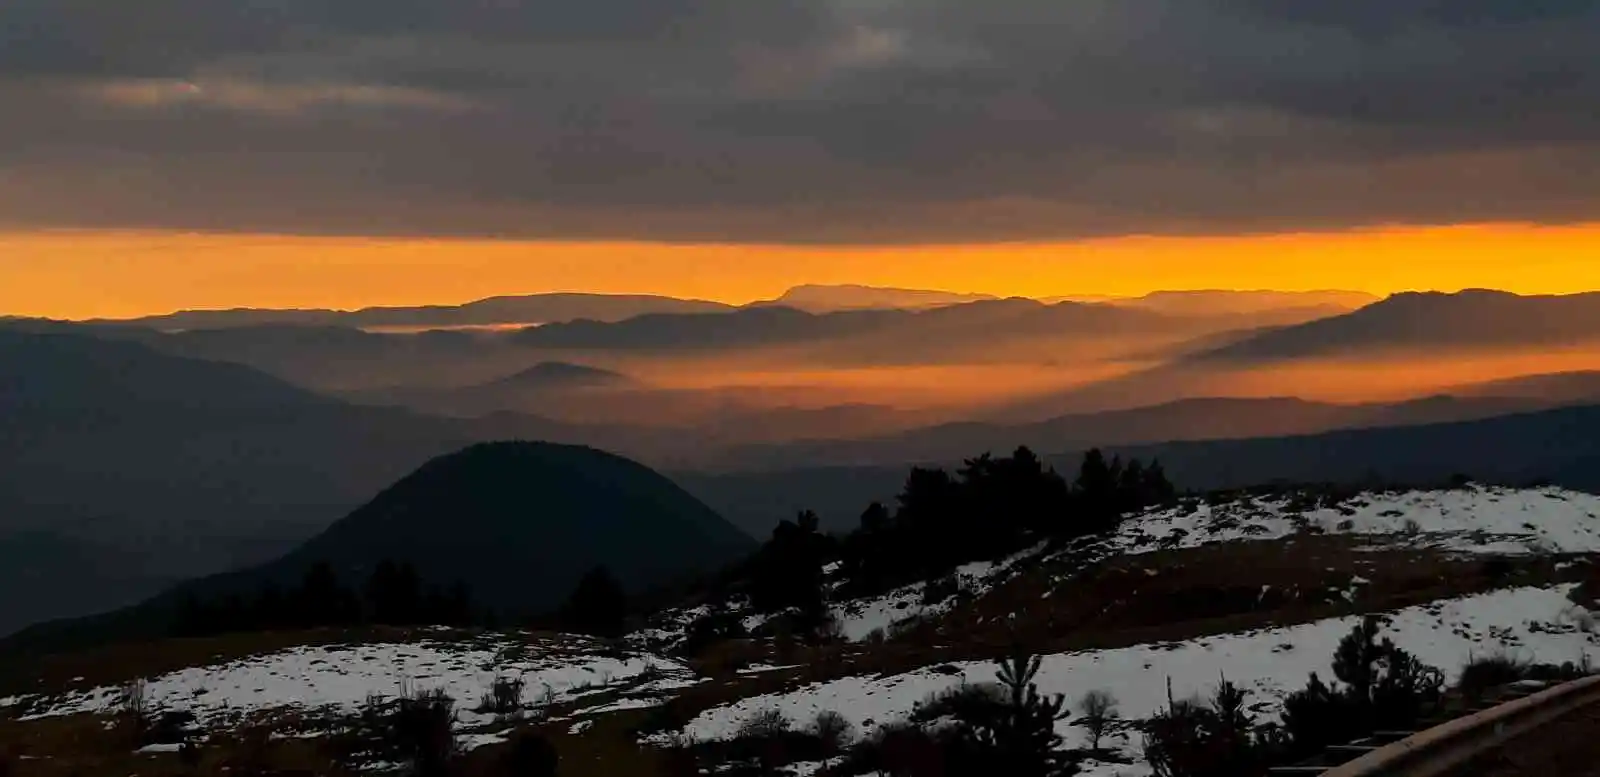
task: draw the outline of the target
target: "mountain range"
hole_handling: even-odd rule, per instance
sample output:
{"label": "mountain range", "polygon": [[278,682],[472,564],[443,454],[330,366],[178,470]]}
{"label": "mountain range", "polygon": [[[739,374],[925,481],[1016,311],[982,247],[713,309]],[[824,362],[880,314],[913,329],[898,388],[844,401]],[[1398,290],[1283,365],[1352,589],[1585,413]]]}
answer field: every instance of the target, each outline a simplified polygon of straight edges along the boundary
{"label": "mountain range", "polygon": [[949,462],[978,451],[1006,452],[1020,445],[1051,451],[1190,440],[1214,440],[1304,434],[1347,428],[1415,425],[1482,418],[1540,409],[1578,401],[1600,401],[1600,386],[1585,396],[1565,400],[1523,395],[1495,396],[1488,387],[1463,387],[1463,392],[1479,392],[1474,396],[1443,395],[1390,403],[1341,404],[1309,401],[1291,397],[1247,398],[1196,398],[1122,410],[1061,416],[1038,422],[1014,424],[969,421],[930,426],[885,436],[830,440],[801,440],[778,444],[743,446],[730,450],[714,468],[720,471],[769,470],[822,465],[876,465],[923,461]]}
{"label": "mountain range", "polygon": [[[133,601],[174,580],[264,560],[291,547],[429,458],[479,439],[470,428],[403,410],[355,407],[302,390],[245,366],[167,356],[139,344],[72,335],[19,333],[0,328],[0,523],[0,550],[12,557],[0,561],[0,589],[34,591],[33,595],[0,600],[0,632],[43,616],[87,612]],[[28,567],[15,563],[42,548],[62,558],[89,557],[104,563]],[[502,433],[519,431],[507,423]]]}
{"label": "mountain range", "polygon": [[[1172,481],[1183,489],[1202,490],[1247,487],[1275,483],[1397,484],[1414,485],[1443,484],[1456,475],[1467,475],[1482,482],[1521,485],[1544,481],[1580,490],[1600,490],[1600,405],[1585,405],[1457,422],[1333,431],[1316,434],[1225,440],[1207,440],[1107,447],[1106,454],[1160,461]],[[760,515],[788,515],[800,510],[816,510],[825,528],[836,532],[854,528],[865,506],[876,500],[891,505],[907,478],[906,466],[875,465],[867,466],[823,466],[744,473],[678,473],[675,479],[735,524],[752,522]],[[1044,461],[1062,472],[1073,473],[1081,460],[1082,450],[1045,449]],[[920,464],[959,467],[960,459],[938,461],[922,460]]]}
{"label": "mountain range", "polygon": [[730,310],[732,306],[714,302],[649,295],[554,293],[496,297],[456,306],[376,307],[352,311],[243,309],[225,310],[192,310],[115,322],[97,321],[172,331],[270,325],[318,326],[363,329],[416,329],[538,324],[579,319],[618,321],[648,313],[688,313]]}
{"label": "mountain range", "polygon": [[1600,293],[1553,296],[1521,296],[1501,291],[1469,290],[1453,294],[1433,293],[1403,293],[1343,315],[1315,320],[1269,332],[1193,357],[1200,362],[1250,363],[1346,355],[1369,356],[1383,352],[1447,349],[1472,349],[1593,344],[1600,339]]}
{"label": "mountain range", "polygon": [[[187,310],[132,319],[97,320],[90,323],[179,331],[281,325],[415,332],[428,329],[515,327],[583,320],[612,323],[648,314],[689,314],[780,307],[816,314],[869,310],[922,310],[1000,300],[996,295],[846,284],[807,284],[793,287],[777,297],[740,306],[717,302],[650,295],[555,293],[495,297],[458,305],[365,308],[360,310],[276,309]],[[1139,297],[1046,298],[1042,303],[1104,303],[1180,316],[1204,317],[1297,310],[1326,314],[1354,309],[1378,300],[1369,294],[1343,291],[1294,292],[1217,290],[1213,291],[1162,291]]]}
{"label": "mountain range", "polygon": [[[849,525],[869,500],[892,498],[911,463],[955,464],[965,457],[1027,444],[1064,466],[1091,445],[1168,459],[1168,471],[1182,486],[1205,487],[1277,478],[1442,477],[1459,470],[1491,480],[1546,476],[1582,486],[1590,452],[1573,441],[1594,419],[1566,406],[1600,401],[1600,371],[1496,375],[1397,401],[1331,402],[1292,396],[1209,393],[1207,379],[1288,364],[1398,350],[1419,361],[1469,350],[1578,348],[1600,333],[1600,295],[1533,297],[1474,292],[1399,296],[1311,322],[1216,331],[1168,362],[1008,406],[940,409],[963,420],[949,424],[891,402],[794,402],[816,389],[727,385],[716,361],[686,361],[678,370],[701,371],[704,388],[659,386],[602,357],[621,353],[647,371],[708,350],[744,348],[773,360],[792,358],[792,345],[894,360],[1000,352],[1000,343],[1071,334],[1089,342],[1149,331],[1170,339],[1196,330],[1192,319],[1115,304],[1053,304],[1019,299],[966,301],[914,310],[853,310],[820,314],[779,307],[646,314],[616,322],[584,321],[499,333],[378,334],[344,326],[260,325],[169,333],[132,325],[8,320],[0,339],[0,588],[41,593],[0,603],[0,632],[48,617],[89,613],[130,603],[183,579],[264,563],[326,528],[427,460],[475,443],[516,438],[597,447],[666,471],[740,530],[758,538],[799,509],[817,508],[831,525]],[[361,385],[395,373],[409,378],[380,391]],[[1197,294],[1181,304],[1230,302]]]}

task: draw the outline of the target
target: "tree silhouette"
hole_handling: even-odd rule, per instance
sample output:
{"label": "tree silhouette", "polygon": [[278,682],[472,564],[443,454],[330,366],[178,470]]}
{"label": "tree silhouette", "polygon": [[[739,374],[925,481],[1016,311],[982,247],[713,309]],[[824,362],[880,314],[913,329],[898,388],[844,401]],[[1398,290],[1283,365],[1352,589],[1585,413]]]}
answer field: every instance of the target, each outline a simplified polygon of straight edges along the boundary
{"label": "tree silhouette", "polygon": [[957,728],[951,756],[956,774],[1002,774],[1020,777],[1067,777],[1079,772],[1078,762],[1065,751],[1062,738],[1056,731],[1056,723],[1069,717],[1063,696],[1043,696],[1034,681],[1040,669],[1041,658],[1017,648],[1009,658],[997,661],[997,675],[1002,691],[998,697],[976,696],[954,707]]}
{"label": "tree silhouette", "polygon": [[416,624],[420,619],[422,607],[422,594],[420,578],[411,563],[399,563],[384,559],[375,568],[365,588],[369,618],[374,623],[398,626]]}
{"label": "tree silhouette", "polygon": [[422,582],[413,566],[385,559],[376,566],[366,582],[364,598],[341,583],[331,566],[323,561],[310,565],[298,584],[288,590],[268,581],[253,595],[228,594],[207,600],[187,592],[175,608],[171,629],[175,636],[200,636],[227,632],[348,627],[362,624],[467,626],[483,620],[485,615],[474,607],[470,589],[460,581],[447,588],[431,588],[422,594]]}
{"label": "tree silhouette", "polygon": [[627,613],[627,597],[620,584],[607,568],[601,566],[592,570],[583,577],[575,588],[563,610],[561,620],[566,627],[576,632],[609,638],[619,637],[624,633]]}
{"label": "tree silhouette", "polygon": [[750,561],[749,593],[755,608],[766,611],[795,610],[797,628],[804,633],[814,633],[826,617],[826,604],[823,588],[822,566],[836,550],[833,540],[820,532],[820,519],[814,512],[804,511],[794,520],[781,521],[770,538]]}

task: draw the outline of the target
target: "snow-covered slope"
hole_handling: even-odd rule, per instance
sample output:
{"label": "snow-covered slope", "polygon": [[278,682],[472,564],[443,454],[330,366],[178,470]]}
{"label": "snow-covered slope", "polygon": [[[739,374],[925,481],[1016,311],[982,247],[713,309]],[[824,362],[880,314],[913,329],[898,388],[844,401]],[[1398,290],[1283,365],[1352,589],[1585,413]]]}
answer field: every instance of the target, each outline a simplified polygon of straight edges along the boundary
{"label": "snow-covered slope", "polygon": [[[1141,645],[1120,649],[1045,656],[1038,679],[1041,692],[1063,694],[1074,700],[1090,690],[1108,690],[1118,698],[1122,714],[1131,719],[1147,718],[1166,705],[1169,678],[1176,697],[1208,693],[1222,676],[1248,690],[1261,709],[1275,709],[1284,695],[1303,686],[1312,671],[1329,677],[1333,650],[1359,619],[1351,617],[1319,621],[1299,626],[1204,638],[1180,643]],[[1391,614],[1386,634],[1428,663],[1446,671],[1450,679],[1472,656],[1503,648],[1531,661],[1558,663],[1600,659],[1600,641],[1580,627],[1586,620],[1567,598],[1570,586],[1556,589],[1518,588],[1410,608]],[[778,694],[749,698],[699,714],[682,732],[700,740],[728,739],[742,722],[764,710],[777,709],[794,721],[807,721],[824,709],[839,712],[866,733],[904,717],[931,694],[965,683],[993,682],[994,666],[987,663],[958,663],[891,676],[850,677]],[[1086,735],[1068,719],[1058,729],[1071,747],[1087,747]],[[1142,766],[1106,766],[1102,774],[1148,774]],[[1139,760],[1138,743],[1126,739],[1113,743],[1135,761]]]}
{"label": "snow-covered slope", "polygon": [[1449,490],[1367,493],[1329,505],[1310,507],[1306,496],[1290,494],[1237,499],[1218,504],[1193,499],[1178,507],[1151,511],[1126,521],[1111,544],[1116,551],[1131,554],[1171,548],[1189,548],[1218,542],[1280,538],[1303,532],[1376,536],[1384,546],[1430,547],[1484,554],[1578,553],[1600,551],[1600,496],[1556,488],[1516,489],[1475,486]]}
{"label": "snow-covered slope", "polygon": [[[589,730],[601,716],[657,705],[681,693],[689,714],[713,703],[676,734],[707,740],[727,739],[750,716],[773,708],[802,723],[824,709],[841,713],[866,734],[907,714],[928,695],[966,682],[992,681],[993,666],[983,662],[917,665],[938,660],[888,653],[893,674],[860,676],[850,660],[807,678],[837,678],[802,687],[790,660],[770,644],[742,645],[758,663],[736,671],[708,662],[703,677],[667,655],[697,619],[718,613],[734,616],[753,630],[772,617],[736,600],[669,611],[630,638],[631,651],[581,638],[506,634],[470,640],[304,647],[149,678],[146,695],[157,708],[195,712],[204,728],[224,727],[246,717],[287,712],[322,717],[353,714],[373,695],[393,697],[409,691],[442,690],[457,700],[461,738],[468,747],[499,741],[504,722],[471,710],[499,676],[523,679],[529,701],[565,705],[565,717],[545,719],[575,733]],[[1062,602],[1096,582],[1078,572],[1116,556],[1141,556],[1126,573],[1139,582],[1187,567],[1196,576],[1211,569],[1189,559],[1208,555],[1231,575],[1231,547],[1166,559],[1150,553],[1260,540],[1284,542],[1248,549],[1259,557],[1328,546],[1362,558],[1424,557],[1444,570],[1489,567],[1471,556],[1600,553],[1600,497],[1558,489],[1508,489],[1473,486],[1452,490],[1369,493],[1337,499],[1305,492],[1197,499],[1130,517],[1115,534],[1061,545],[1044,542],[1005,558],[966,564],[935,590],[959,589],[984,618],[1024,615],[1040,595]],[[1146,718],[1166,703],[1168,679],[1178,696],[1207,691],[1223,676],[1247,689],[1262,712],[1275,715],[1281,696],[1302,686],[1311,671],[1327,674],[1335,646],[1356,622],[1352,616],[1279,628],[1208,636],[1184,641],[1047,655],[1039,679],[1042,691],[1075,697],[1099,688],[1115,693],[1125,718]],[[1546,571],[1457,587],[1406,589],[1443,597],[1503,585],[1523,585],[1390,612],[1388,634],[1402,647],[1453,676],[1469,658],[1504,647],[1530,662],[1588,662],[1600,657],[1590,615],[1568,599],[1581,561],[1555,562],[1516,560],[1518,574],[1539,567]],[[951,597],[930,597],[930,580],[877,596],[830,603],[844,638],[860,644],[911,619],[950,615],[940,628],[975,614]],[[95,688],[57,697],[0,699],[28,719],[111,711],[120,704],[121,688]],[[1384,587],[1395,583],[1357,563],[1340,567],[1337,585]],[[1090,775],[1147,775],[1142,766],[1095,765]],[[1293,623],[1333,612],[1322,610],[1285,618],[1259,617],[1250,623]],[[1067,720],[1060,727],[1070,746],[1085,745],[1084,733]],[[1252,595],[1259,584],[1244,568],[1230,583]],[[1111,743],[1137,763],[1139,742],[1125,738]],[[844,590],[835,563],[823,569],[832,591]],[[1313,534],[1352,539],[1327,542],[1283,541]],[[1426,549],[1431,553],[1367,554],[1367,549]],[[857,644],[846,655],[878,657],[873,646]],[[1117,634],[1103,644],[1124,645],[1147,638]],[[780,692],[723,702],[756,689]],[[1230,628],[1207,623],[1183,635]],[[964,632],[954,628],[940,633],[958,641]],[[965,649],[962,658],[989,654]]]}
{"label": "snow-covered slope", "polygon": [[[145,701],[157,710],[194,712],[202,729],[226,725],[266,713],[293,711],[333,715],[351,715],[372,696],[393,698],[416,691],[441,690],[457,701],[457,726],[467,735],[496,721],[493,715],[475,712],[472,708],[491,688],[496,677],[523,679],[529,703],[557,704],[600,692],[631,688],[648,679],[648,690],[660,691],[690,683],[693,673],[679,662],[648,654],[610,652],[598,643],[578,637],[540,638],[527,635],[507,635],[470,642],[427,641],[405,644],[373,644],[302,647],[211,666],[190,668],[146,681]],[[125,689],[103,687],[49,699],[11,698],[11,706],[28,705],[25,720],[74,714],[111,712],[123,703]]]}
{"label": "snow-covered slope", "polygon": [[[1075,544],[1071,549],[1047,555],[1044,544],[996,562],[978,562],[958,568],[955,575],[965,592],[978,598],[1019,572],[1070,553],[1086,564],[1112,557],[1243,541],[1278,540],[1306,533],[1356,536],[1369,540],[1372,548],[1427,548],[1478,555],[1526,555],[1600,552],[1600,496],[1556,488],[1517,489],[1471,485],[1457,489],[1372,492],[1335,500],[1304,492],[1230,497],[1224,500],[1186,499],[1176,507],[1153,509],[1127,519],[1114,536]],[[844,637],[859,643],[879,629],[892,633],[897,625],[945,614],[953,605],[952,600],[924,601],[925,581],[874,597],[834,602],[830,607]],[[670,646],[680,642],[688,625],[711,611],[708,607],[666,612],[650,629],[634,636],[643,643]],[[768,619],[764,614],[749,612],[740,601],[729,602],[729,611],[743,616],[746,628],[755,628]]]}

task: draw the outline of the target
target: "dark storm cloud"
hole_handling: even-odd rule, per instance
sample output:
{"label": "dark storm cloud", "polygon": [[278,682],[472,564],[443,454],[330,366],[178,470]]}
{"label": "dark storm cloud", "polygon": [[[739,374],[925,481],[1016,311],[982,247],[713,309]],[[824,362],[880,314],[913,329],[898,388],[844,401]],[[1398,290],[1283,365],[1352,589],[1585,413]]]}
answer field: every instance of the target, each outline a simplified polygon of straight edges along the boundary
{"label": "dark storm cloud", "polygon": [[1218,232],[1489,219],[1572,220],[1600,214],[1600,3],[1556,0],[1349,0],[1335,4],[1257,0],[760,0],[592,0],[582,3],[493,0],[14,0],[0,8],[0,209],[13,223],[707,239],[922,240],[1065,237],[1126,232]]}

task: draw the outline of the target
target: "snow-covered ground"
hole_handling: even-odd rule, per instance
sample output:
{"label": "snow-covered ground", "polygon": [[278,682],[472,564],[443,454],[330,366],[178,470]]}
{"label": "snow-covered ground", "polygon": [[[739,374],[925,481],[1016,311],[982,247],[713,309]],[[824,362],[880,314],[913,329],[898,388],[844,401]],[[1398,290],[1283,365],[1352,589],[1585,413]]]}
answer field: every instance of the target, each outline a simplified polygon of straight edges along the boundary
{"label": "snow-covered ground", "polygon": [[[1066,695],[1074,701],[1090,690],[1108,690],[1117,697],[1123,717],[1142,720],[1166,705],[1169,677],[1176,697],[1208,693],[1223,676],[1251,693],[1252,700],[1262,711],[1276,710],[1278,699],[1304,686],[1311,671],[1329,677],[1333,651],[1359,619],[1349,616],[1290,627],[1198,639],[1191,641],[1045,656],[1038,679],[1041,692]],[[1471,657],[1504,648],[1528,660],[1555,663],[1600,659],[1600,642],[1579,627],[1580,613],[1566,598],[1571,586],[1552,589],[1521,588],[1433,603],[1392,613],[1385,633],[1424,661],[1445,671],[1450,680]],[[785,693],[750,698],[701,713],[683,732],[701,741],[727,738],[748,718],[767,709],[778,709],[793,721],[806,722],[825,709],[841,713],[865,734],[908,715],[928,695],[967,682],[992,682],[995,675],[992,663],[961,663],[891,676],[852,677],[814,685]],[[1071,747],[1087,747],[1086,734],[1069,719],[1059,727]],[[1149,774],[1145,767],[1107,765],[1090,770],[1097,776]],[[1125,740],[1116,743],[1130,759],[1138,760],[1138,743]]]}
{"label": "snow-covered ground", "polygon": [[[441,690],[456,700],[459,728],[466,733],[496,721],[493,715],[473,711],[498,676],[524,680],[526,702],[533,704],[559,703],[608,690],[635,686],[648,672],[656,676],[640,687],[662,692],[694,683],[692,671],[678,662],[647,654],[607,654],[598,644],[576,637],[557,642],[532,642],[509,637],[465,643],[427,641],[415,643],[302,647],[212,666],[191,668],[146,681],[145,700],[155,709],[193,712],[204,729],[270,711],[302,710],[333,714],[352,714],[372,696],[392,698],[415,691]],[[27,719],[75,714],[111,712],[122,703],[124,689],[106,687],[33,702]],[[467,736],[466,744],[486,744],[496,740],[491,736]]]}
{"label": "snow-covered ground", "polygon": [[1600,552],[1600,496],[1556,488],[1515,489],[1475,486],[1449,490],[1366,493],[1337,505],[1296,512],[1291,496],[1247,498],[1216,505],[1205,504],[1151,511],[1126,521],[1110,544],[1117,551],[1132,554],[1171,548],[1189,548],[1220,542],[1282,538],[1308,531],[1336,534],[1383,536],[1383,545],[1438,548],[1480,554],[1531,554]]}
{"label": "snow-covered ground", "polygon": [[[1458,489],[1365,493],[1332,506],[1300,510],[1293,495],[1245,497],[1214,505],[1197,499],[1175,508],[1154,509],[1127,519],[1115,535],[1078,550],[1084,561],[1237,541],[1281,539],[1308,532],[1369,537],[1374,547],[1431,548],[1463,553],[1510,555],[1600,552],[1600,496],[1556,488],[1518,489],[1472,485]],[[874,597],[838,602],[830,606],[845,638],[858,643],[879,629],[891,633],[897,624],[942,615],[954,607],[953,599],[924,603],[925,583],[917,583]],[[956,571],[964,588],[978,597],[1006,580],[1028,561],[1046,561],[1041,545],[1000,561],[969,564]],[[711,612],[709,606],[665,613],[652,628],[633,636],[669,645],[678,644],[690,622]],[[746,629],[758,628],[770,616],[748,611],[745,601],[730,601],[728,611],[742,617]]]}
{"label": "snow-covered ground", "polygon": [[[839,622],[841,635],[853,642],[860,642],[879,629],[888,634],[896,624],[942,615],[953,608],[955,600],[952,596],[936,602],[925,602],[924,594],[929,582],[918,582],[878,596],[831,604],[831,614]],[[953,574],[961,589],[975,598],[981,596],[1009,577],[1013,569],[1025,560],[1039,558],[1046,547],[1041,544],[996,562],[986,561],[970,563],[957,568]]]}

